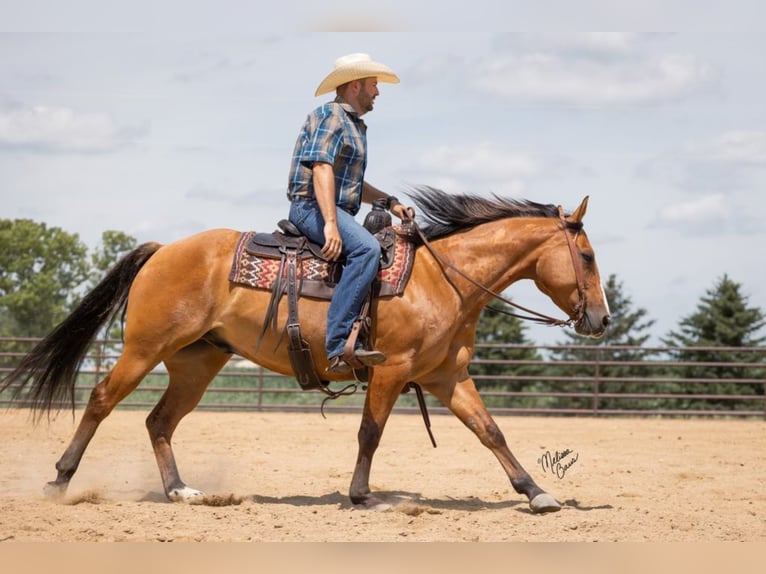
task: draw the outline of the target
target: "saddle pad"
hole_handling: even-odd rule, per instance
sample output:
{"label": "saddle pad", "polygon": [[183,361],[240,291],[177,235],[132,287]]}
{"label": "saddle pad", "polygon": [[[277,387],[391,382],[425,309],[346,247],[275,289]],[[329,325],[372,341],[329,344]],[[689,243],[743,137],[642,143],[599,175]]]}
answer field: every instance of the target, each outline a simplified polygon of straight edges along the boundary
{"label": "saddle pad", "polygon": [[[235,249],[229,280],[234,283],[264,290],[271,290],[280,272],[281,260],[255,256],[244,249],[255,232],[249,231],[241,234]],[[388,297],[401,295],[410,276],[414,259],[415,246],[411,242],[396,235],[394,257],[392,264],[379,272],[373,287],[374,296]],[[330,263],[314,257],[302,259],[299,275],[302,296],[330,300],[340,273],[338,264]],[[282,270],[283,279],[286,280],[286,269]]]}

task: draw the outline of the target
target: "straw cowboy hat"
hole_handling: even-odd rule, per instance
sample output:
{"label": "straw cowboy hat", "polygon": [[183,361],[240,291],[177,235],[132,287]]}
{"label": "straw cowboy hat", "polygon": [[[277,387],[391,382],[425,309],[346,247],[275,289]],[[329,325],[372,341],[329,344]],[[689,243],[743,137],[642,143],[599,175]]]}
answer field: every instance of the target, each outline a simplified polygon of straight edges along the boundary
{"label": "straw cowboy hat", "polygon": [[360,53],[355,53],[340,57],[335,62],[334,70],[323,79],[315,93],[315,97],[335,90],[339,86],[351,81],[368,77],[376,77],[380,82],[399,83],[399,79],[392,69],[380,63],[373,61],[368,54]]}

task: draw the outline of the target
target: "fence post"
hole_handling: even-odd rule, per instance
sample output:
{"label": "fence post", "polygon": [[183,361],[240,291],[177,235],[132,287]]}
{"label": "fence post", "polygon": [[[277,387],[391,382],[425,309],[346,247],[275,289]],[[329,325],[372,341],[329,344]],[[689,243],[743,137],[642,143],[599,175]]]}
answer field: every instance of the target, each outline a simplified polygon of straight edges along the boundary
{"label": "fence post", "polygon": [[95,376],[94,387],[98,384],[100,380],[101,368],[104,352],[104,341],[97,341],[95,342],[95,346],[91,347],[91,351],[95,350],[95,363],[94,374]]}
{"label": "fence post", "polygon": [[595,369],[593,383],[593,393],[592,410],[594,415],[598,415],[599,404],[599,397],[600,375],[601,377],[600,369],[602,357],[602,350],[600,347],[596,350]]}
{"label": "fence post", "polygon": [[263,400],[264,378],[264,371],[263,367],[258,366],[258,390],[257,399],[258,411],[263,411]]}

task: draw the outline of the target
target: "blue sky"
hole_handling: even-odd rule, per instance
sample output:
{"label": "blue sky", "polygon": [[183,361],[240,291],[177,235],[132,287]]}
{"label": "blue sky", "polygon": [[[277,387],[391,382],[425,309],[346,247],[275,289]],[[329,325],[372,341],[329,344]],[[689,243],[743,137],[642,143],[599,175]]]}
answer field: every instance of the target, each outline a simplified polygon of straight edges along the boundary
{"label": "blue sky", "polygon": [[[42,27],[6,26],[0,36],[0,218],[29,218],[76,233],[92,247],[106,229],[121,230],[139,239],[169,242],[206,229],[221,227],[270,231],[287,212],[285,186],[291,151],[299,128],[308,111],[327,97],[313,98],[315,88],[340,54],[362,51],[392,67],[402,79],[399,85],[381,84],[375,110],[367,115],[369,146],[368,181],[400,197],[409,184],[429,184],[451,192],[494,193],[575,208],[586,194],[591,200],[585,223],[604,278],[615,273],[636,307],[644,307],[656,322],[653,343],[695,310],[698,299],[725,273],[741,284],[751,304],[766,309],[764,262],[766,195],[766,40],[761,32],[559,33],[382,32],[332,33],[320,30],[341,28],[305,17],[301,30],[291,33],[252,31],[242,24],[208,30],[199,24],[181,33],[170,26],[139,32],[120,26],[96,29],[71,23]],[[517,284],[506,292],[518,302],[552,313],[557,310],[530,285]],[[559,328],[531,327],[527,334],[537,343],[554,343],[564,338]],[[375,20],[379,29],[406,29],[393,13]],[[242,20],[256,16],[255,9],[243,9]]]}

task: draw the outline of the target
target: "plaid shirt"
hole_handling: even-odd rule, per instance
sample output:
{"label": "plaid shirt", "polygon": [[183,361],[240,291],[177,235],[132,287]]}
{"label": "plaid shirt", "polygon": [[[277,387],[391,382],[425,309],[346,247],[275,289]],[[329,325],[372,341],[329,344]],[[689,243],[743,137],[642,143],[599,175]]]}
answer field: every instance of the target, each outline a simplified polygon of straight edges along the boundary
{"label": "plaid shirt", "polygon": [[367,159],[366,125],[353,108],[339,97],[333,101],[322,105],[309,114],[300,132],[294,149],[289,176],[287,196],[292,201],[297,198],[314,198],[313,174],[312,169],[314,162],[331,163],[335,176],[335,194],[337,207],[353,215],[360,211],[362,188]]}

